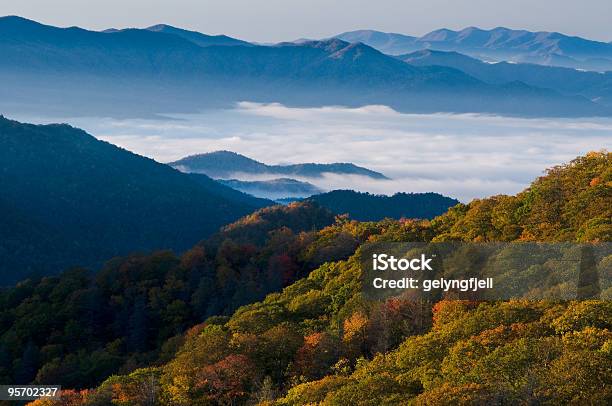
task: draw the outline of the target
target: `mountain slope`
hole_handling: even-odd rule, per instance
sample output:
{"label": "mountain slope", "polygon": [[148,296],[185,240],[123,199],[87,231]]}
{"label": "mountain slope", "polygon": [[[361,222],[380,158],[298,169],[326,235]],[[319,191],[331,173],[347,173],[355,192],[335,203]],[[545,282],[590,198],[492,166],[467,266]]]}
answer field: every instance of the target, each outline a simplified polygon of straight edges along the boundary
{"label": "mountain slope", "polygon": [[519,81],[537,87],[553,89],[562,93],[580,95],[596,100],[600,103],[612,104],[612,72],[603,73],[575,70],[577,69],[532,64],[500,62],[496,63],[486,63],[477,59],[455,52],[438,51],[427,49],[396,57],[414,66],[425,66],[438,65],[458,69],[478,79],[488,83],[501,84],[513,81]]}
{"label": "mountain slope", "polygon": [[288,178],[278,178],[262,181],[247,181],[235,179],[222,180],[218,180],[218,182],[237,190],[255,196],[274,200],[279,199],[307,197],[323,191],[310,183]]}
{"label": "mountain slope", "polygon": [[532,63],[596,70],[612,70],[612,44],[564,35],[556,32],[532,32],[524,30],[514,30],[502,27],[486,30],[475,27],[469,27],[459,31],[444,29],[435,30],[421,37],[412,37],[399,34],[378,32],[369,30],[356,31],[340,34],[336,37],[352,42],[362,42],[387,53],[395,55],[409,53],[423,49],[429,49],[459,52],[482,59],[497,61],[505,60],[524,63]]}
{"label": "mountain slope", "polygon": [[239,203],[259,208],[274,205],[274,202],[265,198],[256,197],[250,194],[240,191],[235,188],[229,187],[218,181],[211,178],[204,174],[190,173],[186,176],[196,182],[201,188],[214,195],[221,197],[230,201]]}
{"label": "mountain slope", "polygon": [[195,155],[183,158],[177,161],[169,163],[170,166],[185,172],[203,173],[214,178],[227,178],[239,173],[253,175],[281,175],[305,177],[319,177],[326,173],[345,174],[366,176],[376,179],[387,179],[383,174],[349,163],[341,163],[321,164],[311,163],[284,165],[268,165],[239,154],[229,151],[217,151],[209,153]]}
{"label": "mountain slope", "polygon": [[252,45],[247,42],[223,35],[207,35],[194,31],[186,30],[163,24],[160,24],[145,28],[150,31],[159,32],[178,36],[188,40],[201,47],[216,46],[247,46]]}
{"label": "mountain slope", "polygon": [[66,28],[59,28],[42,24],[18,17],[1,17],[0,22],[0,47],[4,56],[0,62],[0,67],[7,69],[20,69],[37,72],[50,70],[54,72],[70,71],[75,73],[87,69],[91,73],[103,71],[110,75],[129,72],[156,73],[161,69],[168,69],[178,61],[174,58],[196,52],[201,48],[195,44],[175,35],[138,29],[129,29],[106,32],[90,31],[76,27]]}
{"label": "mountain slope", "polygon": [[0,106],[3,110],[36,113],[51,113],[126,116],[154,115],[164,111],[188,112],[207,107],[229,107],[239,101],[276,102],[300,106],[385,104],[401,111],[424,112],[484,112],[504,114],[569,116],[612,115],[609,110],[581,97],[566,97],[552,91],[516,84],[497,86],[484,83],[458,70],[446,67],[413,67],[361,43],[352,44],[336,39],[279,44],[272,46],[201,46],[178,35],[141,29],[132,29],[96,32],[75,28],[60,29],[16,17],[0,17],[0,82]]}
{"label": "mountain slope", "polygon": [[346,32],[338,35],[335,37],[345,41],[353,43],[359,42],[363,43],[390,55],[396,55],[406,53],[406,49],[410,49],[417,40],[419,38],[397,33],[388,33],[372,30],[355,30],[357,31]]}
{"label": "mountain slope", "polygon": [[449,208],[458,204],[457,200],[434,193],[398,193],[392,196],[375,195],[347,190],[337,190],[309,197],[310,199],[338,214],[348,214],[350,218],[360,221],[377,221],[387,218],[402,219],[400,218],[412,219],[416,218],[423,219],[430,219],[445,213]]}
{"label": "mountain slope", "polygon": [[[15,287],[0,289],[0,348],[3,356],[0,360],[0,378],[3,382],[56,381],[71,387],[95,386],[111,374],[171,356],[173,344],[163,345],[168,340],[178,346],[182,333],[196,321],[202,321],[213,315],[231,314],[240,306],[258,300],[304,276],[323,261],[342,259],[346,252],[326,253],[310,246],[320,236],[318,230],[333,223],[334,217],[329,211],[310,202],[287,206],[276,206],[262,209],[225,227],[180,256],[166,251],[158,251],[148,255],[136,254],[109,260],[96,275],[77,268],[55,276],[24,281]],[[38,322],[19,327],[18,314],[27,307]],[[32,359],[22,355],[27,348],[34,348],[40,356]],[[45,347],[56,349],[51,353],[37,350]],[[7,359],[16,360],[12,366],[6,364]],[[82,305],[88,307],[91,312],[83,311]],[[113,348],[110,342],[121,343]]]}
{"label": "mountain slope", "polygon": [[[612,227],[609,201],[611,153],[590,153],[567,164],[553,168],[517,196],[496,196],[461,205],[432,221],[391,221],[364,223],[341,220],[317,233],[318,237],[305,247],[303,254],[318,250],[336,253],[340,244],[354,254],[346,260],[329,260],[302,279],[256,303],[241,307],[230,317],[212,317],[190,329],[178,339],[168,340],[169,361],[160,367],[158,363],[121,376],[111,376],[94,391],[66,392],[64,402],[52,401],[51,405],[70,404],[111,403],[114,398],[130,403],[191,404],[250,404],[256,398],[278,406],[320,404],[496,404],[502,399],[522,404],[524,400],[547,404],[607,404],[612,394],[609,389],[609,342],[612,328],[609,275],[602,281],[602,300],[546,301],[530,300],[486,301],[445,299],[435,303],[401,296],[378,302],[364,298],[360,246],[378,242],[435,241],[467,241],[610,242]],[[71,371],[69,360],[48,362],[49,379],[69,380],[61,371]],[[566,272],[566,261],[548,261],[528,270],[527,274],[544,273],[551,267]],[[29,293],[23,288],[6,297],[21,299]],[[601,259],[600,270],[609,269],[609,257]],[[52,295],[57,307],[71,306]],[[506,267],[512,256],[501,257]],[[523,251],[519,251],[518,262],[522,262]]]}
{"label": "mountain slope", "polygon": [[98,140],[82,131],[66,125],[37,126],[19,123],[0,117],[0,206],[5,214],[2,221],[13,223],[0,229],[0,250],[2,257],[0,268],[4,285],[34,273],[54,273],[73,265],[96,266],[104,259],[131,252],[166,248],[182,251],[221,226],[272,202],[247,196],[217,183],[203,175],[196,180],[169,167]]}

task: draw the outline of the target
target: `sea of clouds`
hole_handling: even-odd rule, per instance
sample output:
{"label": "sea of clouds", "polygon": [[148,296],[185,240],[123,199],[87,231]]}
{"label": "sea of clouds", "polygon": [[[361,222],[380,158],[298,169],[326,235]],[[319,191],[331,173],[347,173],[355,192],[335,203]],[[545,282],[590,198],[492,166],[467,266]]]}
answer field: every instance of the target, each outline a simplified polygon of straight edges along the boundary
{"label": "sea of clouds", "polygon": [[375,180],[359,176],[328,175],[318,179],[304,179],[323,189],[353,189],[375,193],[392,194],[398,192],[438,192],[464,201],[496,194],[513,194],[523,189],[546,168],[566,162],[591,150],[610,149],[612,142],[612,119],[531,119],[470,114],[403,114],[385,106],[300,108],[281,105],[241,102],[233,109],[204,111],[198,114],[163,115],[156,120],[99,118],[47,118],[17,117],[25,121],[44,122],[66,122],[84,129],[98,138],[163,162],[169,162],[188,155],[219,150],[231,150],[269,164],[316,162],[320,163],[349,162],[384,173],[392,180]]}

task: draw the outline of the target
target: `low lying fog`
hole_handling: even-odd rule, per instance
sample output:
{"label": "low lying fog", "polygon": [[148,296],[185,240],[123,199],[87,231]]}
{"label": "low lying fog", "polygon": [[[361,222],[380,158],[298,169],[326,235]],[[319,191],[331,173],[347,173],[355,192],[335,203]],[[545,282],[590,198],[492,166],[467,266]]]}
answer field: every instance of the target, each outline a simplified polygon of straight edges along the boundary
{"label": "low lying fog", "polygon": [[304,179],[326,190],[344,188],[387,194],[398,192],[438,192],[464,201],[496,194],[513,194],[521,190],[548,167],[562,163],[591,150],[610,149],[612,142],[612,119],[528,119],[466,114],[459,115],[445,114],[420,115],[399,113],[385,106],[368,106],[360,108],[329,107],[317,108],[292,108],[277,104],[261,104],[244,102],[229,110],[210,110],[194,115],[164,115],[158,120],[121,120],[106,118],[37,118],[12,116],[17,119],[33,122],[66,122],[84,129],[96,137],[162,162],[168,162],[188,155],[225,149],[237,152],[269,164],[316,162],[320,163],[349,162],[384,173],[393,180],[382,181],[356,176],[329,175],[319,179]]}

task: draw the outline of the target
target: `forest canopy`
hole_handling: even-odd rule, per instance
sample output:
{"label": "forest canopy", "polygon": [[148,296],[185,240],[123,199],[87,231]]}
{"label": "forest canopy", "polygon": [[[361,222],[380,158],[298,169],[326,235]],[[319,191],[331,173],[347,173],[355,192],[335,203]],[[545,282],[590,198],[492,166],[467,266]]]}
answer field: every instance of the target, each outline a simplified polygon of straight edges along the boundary
{"label": "forest canopy", "polygon": [[[167,253],[115,261],[92,280],[76,270],[53,279],[26,282],[2,293],[2,360],[16,360],[2,365],[5,378],[64,384],[65,389],[60,400],[35,401],[35,405],[230,404],[288,405],[469,404],[534,403],[543,404],[606,404],[612,402],[612,305],[609,300],[541,301],[498,301],[442,300],[435,302],[398,297],[380,301],[366,300],[361,289],[360,247],[365,243],[404,241],[492,241],[593,242],[612,241],[612,154],[602,150],[550,169],[517,196],[496,196],[455,206],[434,220],[386,220],[365,223],[338,216],[334,222],[312,203],[297,203],[285,209],[265,209],[226,228],[209,242],[217,250],[210,251],[205,242],[179,258]],[[89,338],[81,337],[98,317],[88,300],[96,296],[86,289],[98,289],[114,313],[127,308],[114,335],[100,335],[99,352],[78,345]],[[211,285],[230,301],[212,310],[193,298],[203,297],[214,301],[217,296],[204,294]],[[250,283],[260,297],[235,297],[245,283]],[[21,314],[41,314],[39,319],[25,323]],[[148,324],[153,311],[158,311],[157,324]],[[609,271],[612,259],[609,255],[601,264]],[[45,336],[25,330],[54,331]],[[321,221],[307,220],[312,214],[321,216]]]}

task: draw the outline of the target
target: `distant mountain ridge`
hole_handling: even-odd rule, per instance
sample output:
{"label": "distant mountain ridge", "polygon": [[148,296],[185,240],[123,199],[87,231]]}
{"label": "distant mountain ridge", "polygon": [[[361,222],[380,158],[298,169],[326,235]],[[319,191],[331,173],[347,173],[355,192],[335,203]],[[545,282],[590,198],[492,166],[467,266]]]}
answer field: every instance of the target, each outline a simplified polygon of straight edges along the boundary
{"label": "distant mountain ridge", "polygon": [[231,151],[217,151],[209,153],[194,155],[169,163],[169,165],[184,172],[195,173],[203,173],[214,178],[231,178],[237,173],[256,175],[280,175],[304,177],[308,178],[321,177],[325,173],[366,176],[375,179],[388,179],[381,173],[349,163],[334,163],[328,164],[310,163],[283,165],[268,165]]}
{"label": "distant mountain ridge", "polygon": [[525,30],[515,30],[503,27],[486,30],[475,27],[468,27],[459,31],[439,29],[419,37],[368,30],[359,30],[340,34],[335,37],[351,42],[361,42],[386,53],[396,55],[414,52],[423,49],[429,49],[445,51],[455,51],[481,59],[495,61],[505,60],[522,63],[533,63],[601,71],[612,70],[612,44],[604,42],[590,40],[574,36],[569,36],[556,32],[533,32]]}
{"label": "distant mountain ridge", "polygon": [[257,197],[275,200],[280,199],[284,202],[288,198],[302,198],[323,192],[322,190],[310,183],[289,178],[278,178],[274,179],[261,181],[249,181],[234,179],[229,179],[225,180],[219,179],[218,182],[222,184]]}
{"label": "distant mountain ridge", "polygon": [[159,24],[145,28],[150,31],[176,35],[188,40],[201,47],[216,46],[249,46],[253,45],[248,42],[240,40],[224,35],[208,35],[195,31],[186,30],[164,24]]}
{"label": "distant mountain ridge", "polygon": [[408,65],[367,45],[334,39],[267,46],[236,44],[232,46],[199,46],[197,42],[211,39],[202,34],[171,28],[113,30],[105,32],[90,31],[79,28],[57,28],[17,17],[2,17],[0,21],[0,73],[0,110],[9,111],[79,115],[148,116],[166,112],[194,112],[205,107],[232,107],[237,101],[277,102],[293,106],[341,105],[355,107],[371,104],[385,104],[399,111],[427,113],[434,112],[474,112],[534,116],[612,116],[611,110],[585,98],[567,97],[554,91],[515,83],[490,85],[454,68],[435,66],[418,67]]}
{"label": "distant mountain ridge", "polygon": [[444,66],[458,69],[478,79],[488,83],[501,84],[513,81],[519,81],[534,86],[553,89],[565,94],[580,95],[607,105],[612,105],[612,71],[603,73],[578,70],[570,68],[532,64],[521,64],[505,62],[487,63],[475,58],[452,51],[439,51],[428,49],[397,56],[397,58],[415,66]]}
{"label": "distant mountain ridge", "polygon": [[413,49],[410,47],[414,47],[418,37],[411,36],[397,33],[390,33],[372,30],[356,30],[354,31],[346,32],[336,35],[335,37],[351,43],[355,43],[359,42],[363,43],[390,55],[397,55],[409,52],[408,49]]}

